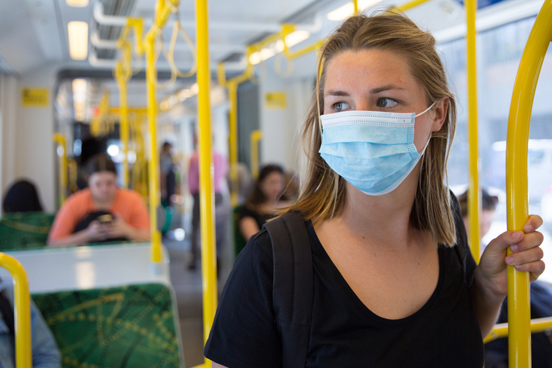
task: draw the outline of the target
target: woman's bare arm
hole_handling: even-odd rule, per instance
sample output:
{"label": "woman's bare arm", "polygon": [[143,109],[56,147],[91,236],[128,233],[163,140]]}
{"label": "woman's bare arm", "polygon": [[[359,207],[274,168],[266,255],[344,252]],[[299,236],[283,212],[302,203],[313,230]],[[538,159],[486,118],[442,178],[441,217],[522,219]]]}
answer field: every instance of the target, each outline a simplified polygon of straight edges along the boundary
{"label": "woman's bare arm", "polygon": [[260,230],[256,222],[253,217],[246,216],[248,217],[243,217],[239,222],[239,228],[243,236],[246,241],[249,241],[249,238],[259,232]]}

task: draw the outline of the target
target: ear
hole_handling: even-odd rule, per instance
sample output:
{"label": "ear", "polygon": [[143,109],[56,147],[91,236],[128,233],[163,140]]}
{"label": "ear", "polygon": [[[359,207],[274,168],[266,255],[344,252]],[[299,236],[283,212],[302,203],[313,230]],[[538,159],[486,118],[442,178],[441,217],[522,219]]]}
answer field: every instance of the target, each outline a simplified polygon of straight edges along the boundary
{"label": "ear", "polygon": [[440,131],[445,120],[447,116],[449,104],[449,100],[448,96],[436,101],[434,108],[430,112],[433,114],[429,115],[433,118],[432,127],[432,132],[436,132]]}

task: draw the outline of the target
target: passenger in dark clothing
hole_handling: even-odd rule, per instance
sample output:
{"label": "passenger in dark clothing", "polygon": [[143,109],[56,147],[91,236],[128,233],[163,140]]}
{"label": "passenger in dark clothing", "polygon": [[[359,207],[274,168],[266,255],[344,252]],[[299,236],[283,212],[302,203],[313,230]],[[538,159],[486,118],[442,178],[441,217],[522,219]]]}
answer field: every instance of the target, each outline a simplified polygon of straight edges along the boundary
{"label": "passenger in dark clothing", "polygon": [[[252,237],[237,259],[224,289],[205,350],[214,367],[410,367],[436,367],[481,368],[484,364],[482,336],[486,336],[494,325],[507,291],[507,264],[529,273],[533,281],[545,270],[542,260],[542,234],[535,231],[543,224],[540,216],[530,216],[522,231],[505,232],[489,243],[478,266],[467,249],[467,240],[457,201],[446,185],[447,158],[456,125],[455,97],[449,90],[446,73],[435,48],[435,39],[402,14],[386,12],[375,16],[355,15],[348,19],[327,38],[320,51],[319,70],[312,75],[320,76],[302,130],[306,162],[300,194],[296,203],[282,211],[286,217],[276,219],[270,235],[266,229]],[[295,286],[294,271],[305,264],[313,268],[302,275],[312,276],[312,291],[299,288],[285,298],[273,298]],[[294,297],[304,291],[311,299],[311,313],[295,323]],[[286,229],[300,229],[304,226],[308,240],[286,233]],[[296,336],[309,338],[303,345],[289,346]],[[276,259],[285,260],[275,270]],[[294,257],[299,248],[302,257]],[[509,247],[514,254],[505,255]],[[283,316],[281,310],[292,312]]]}
{"label": "passenger in dark clothing", "polygon": [[267,221],[275,216],[275,210],[290,205],[283,196],[283,192],[285,188],[285,174],[283,170],[280,166],[271,164],[272,165],[265,165],[261,170],[252,192],[249,198],[239,211],[238,227],[246,242],[252,236],[261,230],[262,227]]}
{"label": "passenger in dark clothing", "polygon": [[34,184],[27,180],[20,180],[15,182],[6,193],[3,200],[3,212],[6,213],[33,212],[42,212],[43,208],[40,201],[37,190]]}

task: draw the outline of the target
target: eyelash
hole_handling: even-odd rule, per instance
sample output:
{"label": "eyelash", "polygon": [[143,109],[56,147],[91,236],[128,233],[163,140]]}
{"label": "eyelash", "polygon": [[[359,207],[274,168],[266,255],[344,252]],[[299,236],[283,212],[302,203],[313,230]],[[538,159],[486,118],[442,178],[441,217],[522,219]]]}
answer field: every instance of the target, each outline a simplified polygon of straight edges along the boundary
{"label": "eyelash", "polygon": [[[383,100],[389,100],[395,102],[395,106],[400,103],[401,102],[393,98],[386,97],[382,97],[377,100],[376,105],[383,108],[388,107],[386,106],[379,106],[380,102]],[[337,105],[342,104],[347,104],[348,106],[348,103],[343,101],[339,101],[331,105],[333,110],[334,110],[338,111],[337,106]],[[393,107],[395,107],[394,106],[390,106]]]}

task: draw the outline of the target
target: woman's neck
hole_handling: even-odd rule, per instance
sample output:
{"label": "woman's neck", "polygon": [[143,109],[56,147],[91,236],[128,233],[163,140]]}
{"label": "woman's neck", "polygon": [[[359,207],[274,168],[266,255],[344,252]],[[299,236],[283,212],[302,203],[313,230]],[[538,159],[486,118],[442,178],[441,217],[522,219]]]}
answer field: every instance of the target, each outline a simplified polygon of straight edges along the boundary
{"label": "woman's neck", "polygon": [[115,193],[112,198],[103,201],[92,196],[91,195],[91,199],[95,206],[98,210],[109,210],[112,206],[115,201],[117,194]]}
{"label": "woman's neck", "polygon": [[367,195],[347,182],[346,187],[347,196],[343,214],[337,220],[342,222],[341,226],[345,226],[354,236],[363,237],[369,236],[373,239],[396,244],[407,244],[417,231],[411,227],[410,222],[411,213],[415,198],[418,176],[418,171],[414,170],[412,174],[395,190],[387,195],[377,196]]}

